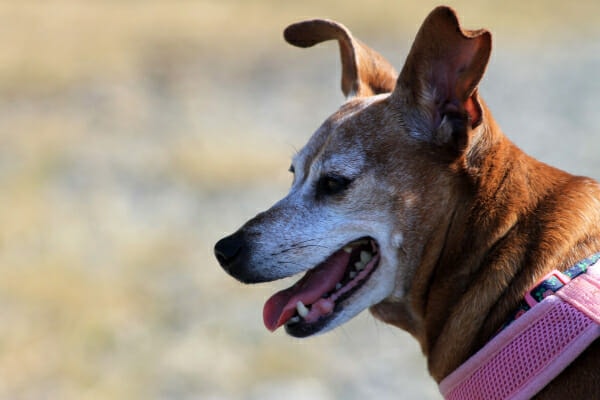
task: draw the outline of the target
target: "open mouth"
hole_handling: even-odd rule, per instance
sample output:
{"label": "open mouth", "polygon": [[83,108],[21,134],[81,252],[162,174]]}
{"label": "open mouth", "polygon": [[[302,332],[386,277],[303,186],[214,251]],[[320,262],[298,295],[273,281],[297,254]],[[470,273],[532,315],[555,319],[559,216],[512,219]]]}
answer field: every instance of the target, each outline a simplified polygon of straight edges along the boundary
{"label": "open mouth", "polygon": [[294,285],[275,294],[265,303],[263,311],[263,318],[265,326],[272,331],[283,325],[291,336],[302,337],[311,335],[321,330],[327,323],[332,318],[343,309],[343,303],[367,281],[373,271],[377,268],[380,258],[378,245],[374,239],[366,237],[349,243],[331,255],[322,263],[310,270]]}

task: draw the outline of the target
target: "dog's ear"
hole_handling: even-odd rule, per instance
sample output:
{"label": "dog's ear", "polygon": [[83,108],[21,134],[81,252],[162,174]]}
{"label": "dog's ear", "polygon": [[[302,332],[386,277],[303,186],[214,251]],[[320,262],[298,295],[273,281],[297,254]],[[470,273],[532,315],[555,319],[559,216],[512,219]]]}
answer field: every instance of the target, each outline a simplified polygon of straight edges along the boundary
{"label": "dog's ear", "polygon": [[456,134],[477,127],[482,121],[482,107],[478,94],[477,87],[485,71],[491,51],[491,34],[485,30],[463,30],[454,11],[447,7],[438,7],[429,14],[419,31],[398,79],[395,91],[392,96],[392,101],[399,102],[407,113],[407,122],[413,132],[429,135],[428,139],[442,145],[450,140],[460,140],[455,145],[462,147],[466,142],[466,134]]}
{"label": "dog's ear", "polygon": [[346,97],[363,96],[392,92],[396,83],[397,73],[388,61],[378,53],[353,37],[350,31],[344,26],[334,21],[322,19],[315,19],[299,22],[288,26],[284,32],[284,37],[287,42],[296,46],[306,48],[327,40],[336,39],[339,44],[342,68],[341,88]]}

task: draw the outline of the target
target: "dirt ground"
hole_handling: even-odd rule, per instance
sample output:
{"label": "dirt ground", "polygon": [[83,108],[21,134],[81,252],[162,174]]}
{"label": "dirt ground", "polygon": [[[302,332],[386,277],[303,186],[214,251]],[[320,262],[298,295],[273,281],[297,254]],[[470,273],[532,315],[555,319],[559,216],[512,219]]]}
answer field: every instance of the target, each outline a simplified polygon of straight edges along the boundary
{"label": "dirt ground", "polygon": [[[0,180],[0,399],[351,399],[440,399],[415,340],[402,331],[377,322],[366,312],[335,332],[303,341],[265,330],[261,317],[263,300],[287,282],[246,287],[232,280],[218,266],[211,252],[215,241],[284,195],[290,183],[289,160],[321,122],[341,104],[338,51],[334,43],[303,51],[284,44],[280,32],[289,23],[310,17],[328,17],[341,21],[400,68],[419,24],[437,2],[377,1],[370,2],[180,1],[79,1],[23,2],[14,0],[0,4]],[[600,129],[597,115],[600,102],[600,2],[516,1],[497,2],[451,1],[467,28],[489,27],[495,37],[492,59],[480,90],[506,134],[528,153],[570,172],[600,178]]]}

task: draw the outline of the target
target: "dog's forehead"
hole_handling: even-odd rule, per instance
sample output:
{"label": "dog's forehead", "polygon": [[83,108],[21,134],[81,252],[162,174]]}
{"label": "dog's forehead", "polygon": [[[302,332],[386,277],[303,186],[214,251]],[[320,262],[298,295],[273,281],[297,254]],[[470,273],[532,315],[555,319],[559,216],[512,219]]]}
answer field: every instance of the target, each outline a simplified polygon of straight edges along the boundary
{"label": "dog's forehead", "polygon": [[337,169],[344,165],[349,169],[357,169],[362,161],[364,152],[360,142],[361,137],[360,132],[354,130],[353,118],[357,117],[359,113],[374,103],[389,97],[389,93],[381,95],[351,99],[340,107],[337,111],[326,120],[312,136],[307,143],[293,158],[293,163],[296,167],[307,168],[318,160],[322,169]]}

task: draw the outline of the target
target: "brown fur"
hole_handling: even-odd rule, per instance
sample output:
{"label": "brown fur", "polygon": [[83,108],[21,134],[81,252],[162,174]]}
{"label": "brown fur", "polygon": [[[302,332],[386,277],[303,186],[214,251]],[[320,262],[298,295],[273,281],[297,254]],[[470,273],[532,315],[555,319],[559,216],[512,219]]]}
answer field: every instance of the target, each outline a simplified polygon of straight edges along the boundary
{"label": "brown fur", "polygon": [[[461,178],[445,183],[454,187],[454,195],[442,202],[436,201],[422,207],[428,212],[438,204],[444,204],[447,217],[433,236],[423,261],[416,271],[410,286],[408,298],[396,304],[392,298],[372,307],[373,314],[379,318],[409,331],[419,340],[428,359],[430,373],[439,382],[488,341],[522,298],[524,292],[536,281],[553,269],[563,270],[600,249],[600,189],[597,183],[589,178],[573,176],[537,161],[521,151],[502,134],[488,109],[479,99],[483,126],[479,138],[469,137],[466,153],[448,167],[436,165],[438,154],[434,154],[429,164],[417,167],[422,171],[428,171],[430,176],[420,178],[432,182],[449,172]],[[539,398],[586,398],[600,389],[600,345],[597,341],[572,367],[559,376],[551,386],[562,388],[558,392],[550,390],[540,393]],[[420,31],[399,81],[412,89],[422,81],[423,59],[428,57],[420,41],[427,41],[428,32]],[[454,48],[452,35],[438,36],[441,22],[427,26],[439,40],[433,42],[441,49]],[[467,92],[474,89],[469,81],[463,84]],[[565,393],[581,393],[581,397],[565,397]],[[432,18],[445,19],[434,12]],[[407,308],[417,315],[407,315]],[[426,71],[436,68],[425,66]]]}
{"label": "brown fur", "polygon": [[[600,250],[600,185],[592,179],[570,175],[527,156],[504,136],[478,92],[478,85],[484,73],[491,51],[491,34],[484,30],[462,30],[455,13],[447,7],[436,8],[423,23],[399,76],[384,58],[354,38],[345,27],[332,21],[313,20],[291,25],[285,32],[286,41],[305,48],[332,38],[339,42],[342,61],[342,91],[350,98],[316,133],[302,152],[302,179],[309,179],[313,163],[323,170],[329,154],[347,154],[351,145],[365,162],[349,193],[331,197],[327,205],[341,203],[347,211],[379,210],[405,234],[394,255],[397,266],[395,288],[391,295],[369,309],[378,318],[410,332],[420,343],[433,378],[439,382],[489,341],[533,284],[553,269],[565,270],[578,261]],[[282,271],[280,265],[299,264],[274,258],[266,268],[264,258],[292,254],[303,260],[315,253],[303,253],[311,240],[296,240],[295,216],[302,220],[310,218],[309,207],[299,208],[293,193],[273,207],[215,246],[218,259],[228,272],[246,283],[272,280],[312,267],[299,265],[295,272]],[[600,394],[600,341],[596,341],[537,397],[542,399],[591,398]],[[286,236],[277,252],[262,250],[282,228]],[[365,96],[391,91],[391,95],[365,103]]]}
{"label": "brown fur", "polygon": [[[419,130],[423,114],[433,115],[432,102],[425,96],[433,80],[441,76],[446,80],[438,85],[448,89],[447,96],[456,98],[449,106],[467,113],[472,126],[456,147],[464,153],[448,166],[439,162],[448,150],[442,145],[438,153],[430,148],[407,148],[394,159],[410,161],[411,165],[395,165],[399,169],[410,170],[420,181],[437,182],[449,188],[450,198],[440,199],[430,195],[419,196],[433,201],[421,207],[425,214],[436,208],[443,209],[439,219],[428,218],[437,226],[409,287],[408,296],[400,301],[389,299],[371,308],[375,316],[410,332],[418,339],[428,359],[430,373],[439,382],[487,342],[519,302],[527,288],[552,269],[563,270],[600,249],[600,189],[596,182],[588,178],[572,176],[529,157],[503,135],[475,89],[485,69],[491,48],[491,35],[485,30],[467,31],[460,29],[456,15],[448,8],[437,8],[425,21],[398,80],[412,95],[407,121]],[[541,392],[539,398],[566,398],[560,393],[597,392],[600,372],[597,367],[600,356],[600,346],[596,342],[572,367],[559,376],[551,386],[562,390]],[[375,77],[369,78],[373,70],[357,68],[364,75],[359,79],[345,66],[342,74],[349,81],[391,81],[380,76],[395,76],[395,72],[387,63],[378,61]],[[371,125],[389,118],[372,116],[366,123]],[[477,124],[483,124],[478,137],[471,136]],[[358,95],[374,94],[363,86]],[[426,154],[431,156],[418,161],[414,154]],[[452,58],[454,65],[435,64]],[[377,53],[370,52],[366,57],[381,58]],[[456,72],[467,63],[466,71]],[[443,145],[448,139],[435,140]],[[390,138],[390,147],[398,138]],[[580,374],[585,363],[586,373]],[[362,64],[375,65],[363,60]]]}

